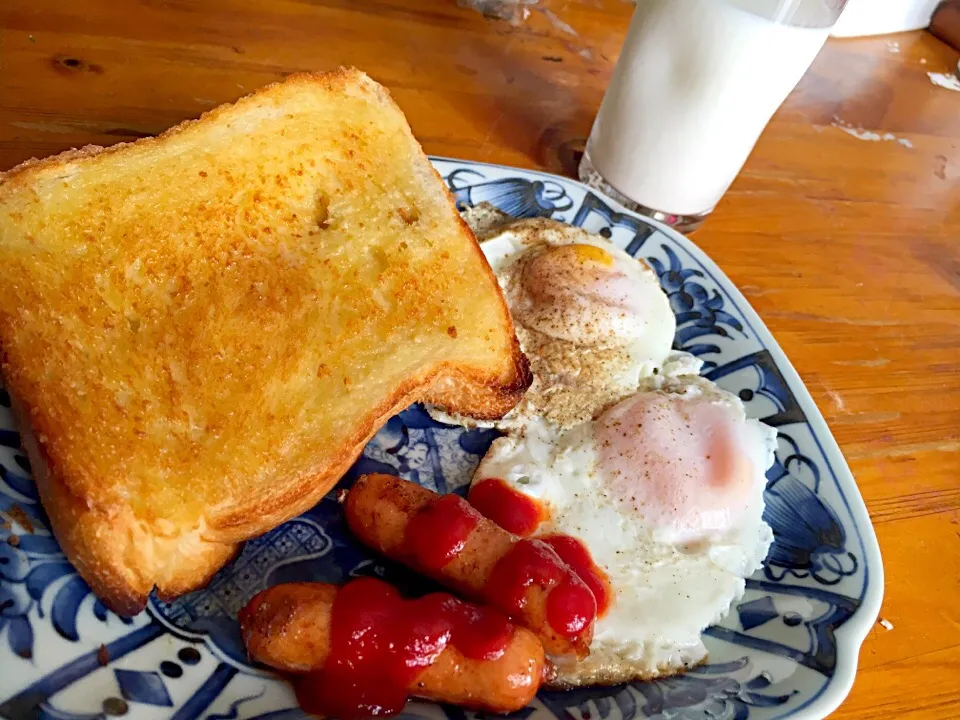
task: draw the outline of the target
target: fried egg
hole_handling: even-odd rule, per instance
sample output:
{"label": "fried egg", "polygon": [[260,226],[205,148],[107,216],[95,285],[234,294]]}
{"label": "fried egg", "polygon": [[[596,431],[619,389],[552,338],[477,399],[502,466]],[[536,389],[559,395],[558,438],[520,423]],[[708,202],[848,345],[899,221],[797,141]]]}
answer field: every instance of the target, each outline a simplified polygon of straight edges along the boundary
{"label": "fried egg", "polygon": [[641,391],[612,406],[595,419],[564,430],[542,421],[528,421],[524,430],[496,439],[474,474],[473,486],[496,477],[541,506],[543,519],[535,535],[562,533],[580,539],[609,580],[613,595],[609,607],[597,620],[590,656],[582,662],[558,659],[558,685],[607,684],[671,674],[703,661],[706,651],[701,639],[702,630],[718,621],[744,593],[745,578],[761,566],[772,540],[772,532],[762,519],[765,472],[773,462],[777,431],[747,417],[741,400],[701,377],[662,378],[657,387]]}
{"label": "fried egg", "polygon": [[521,403],[503,419],[491,424],[502,429],[520,428],[533,418],[542,418],[563,428],[594,418],[601,410],[636,391],[641,381],[659,371],[669,355],[676,326],[674,314],[653,270],[604,238],[546,218],[512,222],[490,233],[480,245],[507,299],[522,349],[529,359],[534,381]]}

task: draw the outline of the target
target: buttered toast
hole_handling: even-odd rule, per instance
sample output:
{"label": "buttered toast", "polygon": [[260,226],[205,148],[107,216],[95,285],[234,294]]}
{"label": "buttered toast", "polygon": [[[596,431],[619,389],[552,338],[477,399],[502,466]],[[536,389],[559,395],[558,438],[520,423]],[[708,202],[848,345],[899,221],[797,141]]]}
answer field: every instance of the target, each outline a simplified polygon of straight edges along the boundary
{"label": "buttered toast", "polygon": [[504,300],[475,239],[460,219],[448,192],[386,91],[360,71],[341,70],[325,74],[297,75],[154,137],[106,149],[90,147],[22,165],[0,176],[0,341],[3,371],[46,511],[65,554],[107,605],[126,615],[140,610],[153,587],[166,599],[199,587],[231,557],[241,543],[310,508],[329,490],[388,416],[419,399],[473,417],[498,418],[515,404],[531,381]]}

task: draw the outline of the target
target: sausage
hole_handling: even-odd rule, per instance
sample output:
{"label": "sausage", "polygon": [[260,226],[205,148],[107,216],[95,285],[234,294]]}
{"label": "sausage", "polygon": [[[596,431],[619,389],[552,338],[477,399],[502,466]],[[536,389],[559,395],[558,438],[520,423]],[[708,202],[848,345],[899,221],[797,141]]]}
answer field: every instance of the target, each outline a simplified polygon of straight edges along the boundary
{"label": "sausage", "polygon": [[[473,600],[496,606],[537,635],[549,655],[576,655],[581,658],[588,655],[596,612],[596,600],[578,575],[558,558],[551,548],[539,541],[518,538],[478,513],[456,496],[442,496],[414,483],[384,474],[373,474],[360,477],[345,497],[344,507],[347,523],[353,533],[365,544]],[[426,523],[427,533],[420,552],[411,547],[411,521],[418,517],[425,519],[444,498],[462,503],[461,512],[473,513],[471,529],[461,536],[455,552],[441,562],[423,557],[435,547],[451,543],[457,528],[438,527],[437,538],[429,535],[430,523]],[[515,551],[520,544],[540,555],[555,575],[552,579],[532,578],[525,583],[517,602],[505,600],[503,590],[505,581],[503,559],[516,557]],[[583,612],[582,625],[571,632],[558,629],[552,609],[561,604],[565,609],[571,604],[560,602],[560,587],[577,590],[577,598],[592,605]]]}
{"label": "sausage", "polygon": [[[252,659],[283,671],[298,673],[313,671],[326,672],[331,662],[335,636],[334,622],[350,622],[342,614],[356,608],[356,600],[340,594],[363,583],[387,587],[382,581],[364,578],[341,587],[320,583],[293,583],[274,586],[256,595],[239,615],[243,640]],[[477,659],[465,656],[452,641],[404,687],[405,693],[430,700],[499,713],[515,711],[525,706],[532,700],[543,681],[552,677],[553,668],[545,659],[542,646],[534,634],[507,621],[498,611],[487,609],[502,619],[509,631],[501,655],[493,659]],[[306,706],[301,690],[312,674],[295,681],[304,710],[332,715],[328,708]],[[437,598],[441,595],[472,610],[485,610],[454,599],[444,593],[426,597]],[[336,604],[339,595],[350,606],[344,610]],[[337,689],[350,684],[348,676]],[[363,672],[351,664],[350,671]],[[419,602],[398,600],[402,604]],[[378,676],[373,682],[383,682]],[[352,648],[357,640],[350,640]]]}
{"label": "sausage", "polygon": [[251,658],[277,669],[292,672],[305,672],[323,666],[330,649],[328,628],[331,624],[331,613],[338,589],[336,585],[321,583],[290,583],[274,586],[257,594],[241,611],[238,617],[241,627],[243,641]]}

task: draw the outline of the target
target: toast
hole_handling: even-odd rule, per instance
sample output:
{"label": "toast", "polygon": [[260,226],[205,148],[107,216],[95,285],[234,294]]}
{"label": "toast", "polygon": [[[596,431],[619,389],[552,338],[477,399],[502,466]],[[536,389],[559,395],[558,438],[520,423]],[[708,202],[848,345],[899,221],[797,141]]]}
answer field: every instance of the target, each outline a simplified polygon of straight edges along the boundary
{"label": "toast", "polygon": [[500,417],[518,401],[531,380],[504,299],[475,239],[457,213],[452,198],[418,145],[402,113],[382,87],[357,70],[342,69],[330,73],[297,75],[151,138],[108,148],[88,147],[19,166],[0,176],[0,342],[3,371],[46,511],[65,554],[108,606],[127,616],[140,610],[154,587],[165,600],[201,586],[232,557],[241,543],[312,507],[335,483],[386,419],[418,399],[476,417]]}

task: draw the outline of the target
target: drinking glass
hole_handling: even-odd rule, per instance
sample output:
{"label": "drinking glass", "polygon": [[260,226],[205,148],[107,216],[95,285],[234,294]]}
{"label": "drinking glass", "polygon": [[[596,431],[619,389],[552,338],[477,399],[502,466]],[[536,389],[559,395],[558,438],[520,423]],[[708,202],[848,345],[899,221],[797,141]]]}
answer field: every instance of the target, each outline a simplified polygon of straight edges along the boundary
{"label": "drinking glass", "polygon": [[633,209],[683,231],[695,230],[711,212],[742,167],[768,121],[811,64],[843,9],[846,0],[639,0],[617,65],[593,126],[579,170],[580,179]]}

